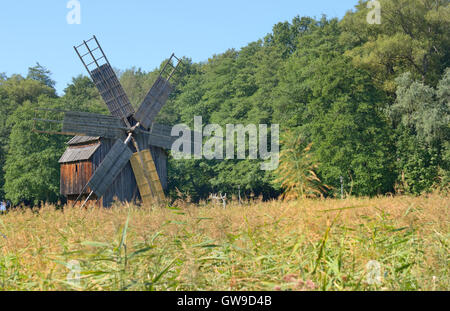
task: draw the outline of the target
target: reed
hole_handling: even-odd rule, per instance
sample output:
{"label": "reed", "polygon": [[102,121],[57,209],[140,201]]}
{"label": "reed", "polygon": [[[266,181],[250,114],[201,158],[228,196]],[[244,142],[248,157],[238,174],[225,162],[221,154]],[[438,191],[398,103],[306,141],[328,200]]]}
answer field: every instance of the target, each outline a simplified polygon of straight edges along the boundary
{"label": "reed", "polygon": [[[157,207],[146,209],[126,204],[117,204],[110,209],[90,208],[81,210],[68,207],[61,211],[48,204],[37,210],[14,210],[0,216],[0,230],[4,236],[0,236],[0,289],[5,290],[449,290],[449,201],[447,196],[433,194],[420,197],[401,196],[397,197],[330,199],[305,199],[288,202],[277,201],[265,202],[254,201],[243,204],[229,202],[226,209],[212,204],[195,204],[178,202],[177,207]],[[371,281],[370,261],[376,261],[380,265],[376,282]]]}

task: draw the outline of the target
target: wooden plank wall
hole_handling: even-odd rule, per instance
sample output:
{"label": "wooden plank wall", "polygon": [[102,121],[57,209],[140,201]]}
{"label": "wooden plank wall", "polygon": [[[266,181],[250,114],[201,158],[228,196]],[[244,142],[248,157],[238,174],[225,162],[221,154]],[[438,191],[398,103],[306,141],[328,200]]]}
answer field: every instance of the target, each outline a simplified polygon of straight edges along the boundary
{"label": "wooden plank wall", "polygon": [[[83,188],[87,183],[92,175],[92,165],[91,161],[82,161],[78,162],[72,163],[67,163],[61,164],[60,185],[60,190],[61,194],[65,196],[72,195],[76,195],[80,194]],[[84,193],[88,193],[91,191],[87,188]]]}

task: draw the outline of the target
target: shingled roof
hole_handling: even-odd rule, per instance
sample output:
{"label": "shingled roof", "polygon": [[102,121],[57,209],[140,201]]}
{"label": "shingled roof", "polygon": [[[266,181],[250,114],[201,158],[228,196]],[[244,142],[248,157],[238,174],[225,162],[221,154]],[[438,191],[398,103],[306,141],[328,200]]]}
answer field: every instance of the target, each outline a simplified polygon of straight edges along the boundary
{"label": "shingled roof", "polygon": [[66,143],[69,145],[69,146],[59,160],[60,164],[64,163],[68,163],[89,160],[94,154],[100,146],[100,137],[84,136],[76,136]]}
{"label": "shingled roof", "polygon": [[102,144],[98,143],[96,144],[79,147],[68,147],[62,156],[59,161],[59,163],[68,163],[72,162],[85,161],[90,159],[101,145]]}
{"label": "shingled roof", "polygon": [[76,136],[66,143],[70,146],[73,145],[75,145],[86,144],[86,143],[98,141],[100,138],[101,137],[83,136]]}

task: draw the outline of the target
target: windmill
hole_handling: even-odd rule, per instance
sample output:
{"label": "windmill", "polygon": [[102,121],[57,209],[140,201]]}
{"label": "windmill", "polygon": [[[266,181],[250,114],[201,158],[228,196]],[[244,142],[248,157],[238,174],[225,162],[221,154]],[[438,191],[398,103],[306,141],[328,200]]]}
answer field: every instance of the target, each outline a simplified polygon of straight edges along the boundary
{"label": "windmill", "polygon": [[[109,116],[91,113],[43,109],[39,111],[62,113],[63,120],[54,120],[38,118],[34,118],[35,132],[77,136],[70,141],[87,141],[93,137],[109,139],[113,141],[112,146],[97,167],[92,170],[92,174],[75,201],[74,206],[84,194],[88,194],[83,206],[95,195],[98,200],[105,194],[127,164],[131,164],[132,171],[142,200],[145,205],[164,201],[165,197],[160,178],[151,153],[150,148],[170,149],[175,138],[171,134],[171,127],[154,123],[155,118],[166,102],[170,94],[174,89],[174,85],[171,81],[182,63],[173,53],[165,64],[158,77],[136,112],[132,106],[126,94],[96,37],[93,37],[74,48],[81,61],[88,72],[110,112]],[[57,132],[40,130],[35,126],[39,122],[62,124],[62,130]],[[78,150],[78,154],[83,151]]]}

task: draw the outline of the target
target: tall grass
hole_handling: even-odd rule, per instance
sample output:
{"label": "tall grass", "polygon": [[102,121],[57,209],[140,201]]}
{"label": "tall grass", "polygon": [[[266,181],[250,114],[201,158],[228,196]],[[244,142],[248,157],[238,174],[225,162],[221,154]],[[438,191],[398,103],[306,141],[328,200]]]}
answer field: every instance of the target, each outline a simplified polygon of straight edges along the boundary
{"label": "tall grass", "polygon": [[[448,197],[431,195],[422,197],[406,197],[363,199],[350,198],[345,200],[302,200],[290,202],[253,202],[242,205],[234,203],[224,209],[210,204],[192,205],[187,203],[174,207],[143,209],[130,205],[117,205],[110,209],[91,208],[86,210],[66,208],[62,211],[48,205],[39,210],[16,210],[0,217],[0,230],[7,238],[0,236],[0,289],[5,290],[449,290],[449,232]],[[366,264],[374,259],[381,264],[380,282],[369,282]],[[80,265],[80,282],[67,281],[70,265],[74,260]]]}

